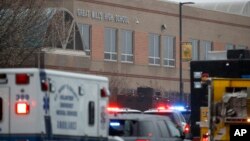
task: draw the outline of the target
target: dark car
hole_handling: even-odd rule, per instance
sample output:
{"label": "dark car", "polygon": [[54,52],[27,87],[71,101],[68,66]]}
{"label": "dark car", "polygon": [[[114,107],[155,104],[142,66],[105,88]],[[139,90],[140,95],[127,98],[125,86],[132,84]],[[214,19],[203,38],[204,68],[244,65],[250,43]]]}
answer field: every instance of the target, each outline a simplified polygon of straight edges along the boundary
{"label": "dark car", "polygon": [[191,138],[190,127],[188,123],[184,117],[181,111],[169,108],[165,108],[161,107],[162,108],[155,108],[144,111],[144,114],[159,115],[167,117],[169,117],[172,121],[185,137],[186,139],[190,139]]}
{"label": "dark car", "polygon": [[183,140],[179,131],[175,126],[173,122],[167,117],[160,116],[156,115],[134,114],[129,113],[131,114],[123,114],[109,115],[109,136],[118,136],[122,138],[126,141],[177,141],[181,141]]}

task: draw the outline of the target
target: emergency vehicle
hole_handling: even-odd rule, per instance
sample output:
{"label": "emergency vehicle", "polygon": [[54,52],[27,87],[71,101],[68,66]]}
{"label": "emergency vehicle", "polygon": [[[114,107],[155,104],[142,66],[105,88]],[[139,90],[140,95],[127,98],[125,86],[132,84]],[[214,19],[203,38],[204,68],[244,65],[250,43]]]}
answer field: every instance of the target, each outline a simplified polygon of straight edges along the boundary
{"label": "emergency vehicle", "polygon": [[109,93],[108,88],[108,79],[105,77],[98,76],[45,69],[29,68],[18,68],[13,69],[0,69],[0,141],[31,141],[68,140],[72,141],[77,140],[94,140],[102,141],[108,139],[108,118],[106,110],[107,106]]}
{"label": "emergency vehicle", "polygon": [[208,123],[204,124],[204,121],[207,121],[208,105],[209,102],[208,97],[208,85],[203,85],[203,79],[210,78],[231,78],[229,79],[236,78],[250,78],[250,50],[232,49],[234,50],[230,50],[223,52],[219,52],[213,51],[208,54],[208,60],[198,60],[190,62],[190,77],[191,81],[190,85],[191,95],[191,132],[194,140],[202,140],[203,136],[208,132],[202,129],[207,129]]}
{"label": "emergency vehicle", "polygon": [[250,94],[250,79],[236,78],[212,78],[207,80],[208,90],[208,100],[207,115],[203,114],[203,118],[200,119],[207,119],[201,121],[202,123],[200,127],[201,129],[201,141],[224,141],[235,140],[240,139],[235,136],[235,131],[237,134],[237,130],[245,129],[247,134],[247,129],[250,129],[250,98],[249,100]]}

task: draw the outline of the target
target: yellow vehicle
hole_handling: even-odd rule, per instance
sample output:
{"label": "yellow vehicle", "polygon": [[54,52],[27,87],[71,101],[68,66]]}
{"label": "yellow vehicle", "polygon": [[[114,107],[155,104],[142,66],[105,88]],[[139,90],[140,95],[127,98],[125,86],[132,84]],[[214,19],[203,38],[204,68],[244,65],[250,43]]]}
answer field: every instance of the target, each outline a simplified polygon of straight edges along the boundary
{"label": "yellow vehicle", "polygon": [[[242,135],[238,130],[242,127],[247,127],[249,130],[250,124],[250,79],[236,78],[210,78],[205,81],[208,86],[208,107],[201,107],[200,122],[200,134],[201,132],[200,141],[228,141],[233,140],[232,134],[233,132],[235,137],[239,132],[239,136],[244,135],[244,131]],[[231,136],[230,134],[231,131]]]}

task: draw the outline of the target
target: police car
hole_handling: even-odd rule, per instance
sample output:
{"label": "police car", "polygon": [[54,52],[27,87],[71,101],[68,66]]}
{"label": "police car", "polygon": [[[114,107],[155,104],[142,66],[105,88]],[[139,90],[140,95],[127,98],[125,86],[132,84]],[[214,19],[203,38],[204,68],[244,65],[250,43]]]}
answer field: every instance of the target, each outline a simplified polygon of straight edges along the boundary
{"label": "police car", "polygon": [[150,114],[159,115],[168,116],[176,125],[181,132],[188,138],[189,138],[190,131],[190,127],[188,123],[186,121],[184,117],[181,112],[183,110],[185,110],[181,107],[167,106],[158,106],[160,107],[150,109],[145,111],[144,110],[144,114]]}
{"label": "police car", "polygon": [[108,107],[107,110],[109,114],[116,114],[121,113],[119,114],[125,113],[129,113],[127,114],[132,113],[130,114],[135,113],[142,113],[142,111],[134,109],[123,107],[124,108],[114,107]]}

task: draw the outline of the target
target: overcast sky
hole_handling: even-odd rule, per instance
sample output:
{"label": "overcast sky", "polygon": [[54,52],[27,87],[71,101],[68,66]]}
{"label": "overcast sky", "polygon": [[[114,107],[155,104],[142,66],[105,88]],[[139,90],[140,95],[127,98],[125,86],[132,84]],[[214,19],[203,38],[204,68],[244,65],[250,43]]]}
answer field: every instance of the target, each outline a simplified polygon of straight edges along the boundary
{"label": "overcast sky", "polygon": [[161,0],[164,1],[169,1],[182,2],[195,2],[199,3],[206,2],[206,3],[209,2],[226,2],[239,1],[237,2],[241,1],[245,1],[245,2],[249,1],[250,3],[250,0]]}

